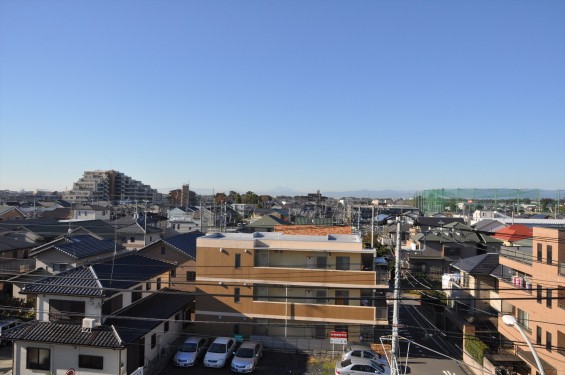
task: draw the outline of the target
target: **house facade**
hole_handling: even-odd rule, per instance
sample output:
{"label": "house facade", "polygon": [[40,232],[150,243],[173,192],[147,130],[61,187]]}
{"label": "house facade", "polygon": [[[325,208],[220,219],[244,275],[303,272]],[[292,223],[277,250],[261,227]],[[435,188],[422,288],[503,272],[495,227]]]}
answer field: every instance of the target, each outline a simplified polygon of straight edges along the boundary
{"label": "house facade", "polygon": [[6,338],[13,340],[13,373],[22,375],[44,373],[63,375],[72,369],[81,374],[129,374],[142,366],[145,374],[154,374],[161,370],[156,365],[165,348],[175,340],[186,325],[186,312],[193,302],[193,297],[179,291],[167,288],[169,271],[174,267],[170,264],[135,254],[128,254],[106,262],[74,268],[58,275],[45,278],[23,288],[22,293],[37,296],[36,320],[20,325],[6,333]]}
{"label": "house facade", "polygon": [[[197,328],[208,334],[229,335],[233,334],[315,338],[326,338],[332,330],[346,330],[353,335],[359,335],[362,330],[379,325],[388,324],[388,310],[383,292],[388,288],[389,275],[387,270],[374,271],[373,265],[374,249],[364,249],[361,239],[358,235],[329,235],[325,236],[287,235],[280,233],[255,232],[251,233],[213,233],[197,239],[197,282],[199,295],[196,306],[196,320],[210,323],[201,323]],[[367,260],[362,260],[367,253],[373,255]]]}

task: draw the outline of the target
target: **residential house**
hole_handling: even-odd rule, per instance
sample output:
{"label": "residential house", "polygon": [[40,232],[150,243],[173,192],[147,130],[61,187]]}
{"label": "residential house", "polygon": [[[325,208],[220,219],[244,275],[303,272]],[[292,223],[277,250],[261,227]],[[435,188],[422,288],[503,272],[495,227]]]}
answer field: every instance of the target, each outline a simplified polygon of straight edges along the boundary
{"label": "residential house", "polygon": [[5,232],[0,232],[0,279],[11,278],[14,274],[26,272],[35,268],[35,259],[29,259],[29,251],[38,245],[35,242],[18,232],[7,231]]}
{"label": "residential house", "polygon": [[96,262],[125,251],[125,248],[112,240],[105,239],[101,239],[91,235],[74,235],[62,237],[47,244],[42,245],[34,249],[30,253],[30,257],[35,258],[37,267],[45,269],[49,273],[57,274],[68,269],[92,262]]}
{"label": "residential house", "polygon": [[83,205],[75,206],[72,211],[72,218],[74,221],[91,220],[110,220],[112,207],[105,207],[91,204],[93,205]]}
{"label": "residential house", "polygon": [[[197,328],[201,333],[223,335],[240,334],[244,335],[319,338],[326,339],[332,330],[347,330],[353,336],[367,331],[367,338],[375,325],[388,325],[388,310],[384,293],[388,288],[389,275],[387,270],[374,271],[373,265],[374,249],[364,249],[361,238],[357,235],[345,235],[331,234],[323,236],[291,235],[280,233],[255,232],[251,233],[212,233],[197,239],[197,270],[196,277],[199,295],[196,304],[196,320],[208,322],[199,324]],[[363,264],[364,254],[371,254],[368,264]]]}
{"label": "residential house", "polygon": [[290,224],[283,220],[274,216],[267,215],[250,223],[243,227],[242,231],[249,233],[254,232],[273,232],[276,226],[285,225]]}
{"label": "residential house", "polygon": [[[546,375],[565,374],[565,330],[562,325],[565,320],[565,254],[565,230],[561,229],[534,227],[532,233],[533,244],[530,256],[526,258],[518,258],[501,254],[499,262],[502,268],[507,270],[500,279],[499,295],[502,300],[501,315],[509,314],[515,318],[527,337],[535,346]],[[506,325],[500,316],[498,323],[499,332],[506,340],[506,346],[510,347],[517,356],[521,358],[528,369],[527,374],[535,375],[539,371],[533,355],[521,334],[515,327]]]}
{"label": "residential house", "polygon": [[457,221],[452,221],[451,223],[438,227],[429,226],[430,230],[426,232],[418,232],[412,235],[407,244],[406,258],[409,269],[415,272],[426,272],[433,278],[440,278],[445,273],[450,271],[450,265],[462,259],[471,257],[488,252],[497,252],[500,242],[476,232],[470,227]]}
{"label": "residential house", "polygon": [[195,282],[196,280],[196,240],[205,234],[194,230],[193,232],[181,234],[156,241],[139,250],[138,253],[147,257],[167,262],[178,266],[170,271],[169,279],[171,288],[188,292],[195,292],[196,288]]}
{"label": "residential house", "polygon": [[26,216],[19,208],[14,206],[13,206],[4,205],[0,206],[0,221],[6,221],[23,220],[27,217]]}
{"label": "residential house", "polygon": [[36,320],[19,326],[3,334],[6,338],[14,341],[13,373],[23,375],[47,372],[54,374],[68,374],[68,369],[73,369],[82,374],[129,374],[143,366],[143,374],[155,374],[162,370],[159,361],[186,325],[186,312],[195,298],[182,292],[162,287],[168,284],[168,274],[174,265],[132,253],[101,263],[78,267],[36,282],[25,287],[21,293],[37,296]]}

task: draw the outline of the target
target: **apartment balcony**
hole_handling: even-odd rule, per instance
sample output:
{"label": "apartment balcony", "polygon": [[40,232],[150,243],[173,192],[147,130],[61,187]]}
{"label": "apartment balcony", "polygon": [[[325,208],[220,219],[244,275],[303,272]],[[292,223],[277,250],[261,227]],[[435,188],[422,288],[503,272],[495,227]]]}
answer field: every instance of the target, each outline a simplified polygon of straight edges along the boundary
{"label": "apartment balcony", "polygon": [[527,300],[532,298],[532,283],[528,281],[525,277],[514,277],[511,279],[501,279],[500,287],[499,291],[499,295],[501,299],[509,299],[514,305],[513,299],[519,299],[523,298]]}
{"label": "apartment balcony", "polygon": [[565,276],[565,262],[559,262],[558,265],[558,272],[560,276]]}
{"label": "apartment balcony", "polygon": [[360,286],[374,288],[388,288],[389,278],[389,271],[351,271],[337,270],[331,267],[323,269],[268,267],[254,267],[252,272],[244,277],[255,280],[272,281],[282,284],[293,283],[298,280],[303,282],[304,285],[321,285],[319,284],[339,285],[356,287]]}
{"label": "apartment balcony", "polygon": [[260,318],[283,319],[304,321],[337,322],[345,322],[355,324],[388,325],[388,309],[386,306],[382,307],[366,306],[332,305],[322,304],[313,304],[290,302],[276,302],[254,301],[251,316]]}
{"label": "apartment balcony", "polygon": [[525,250],[520,248],[513,249],[515,248],[504,248],[504,246],[501,250],[501,256],[512,260],[518,262],[529,265],[532,265],[534,258],[531,251],[531,247]]}

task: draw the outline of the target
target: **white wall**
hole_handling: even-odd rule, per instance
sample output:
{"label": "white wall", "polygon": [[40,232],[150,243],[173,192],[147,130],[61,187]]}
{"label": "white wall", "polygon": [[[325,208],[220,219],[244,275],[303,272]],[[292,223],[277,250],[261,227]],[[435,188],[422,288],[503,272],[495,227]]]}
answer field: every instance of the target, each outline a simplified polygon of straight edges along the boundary
{"label": "white wall", "polygon": [[[75,369],[76,373],[81,375],[112,374],[120,374],[120,363],[124,364],[124,369],[127,362],[126,351],[109,349],[63,345],[52,345],[36,343],[22,342],[16,342],[14,345],[14,360],[13,373],[21,375],[44,374],[47,372],[40,370],[31,370],[26,368],[27,354],[27,347],[45,348],[51,350],[50,354],[51,358],[51,373],[54,375],[65,375],[70,368]],[[104,357],[103,364],[103,370],[79,368],[79,354],[87,355],[100,356]]]}

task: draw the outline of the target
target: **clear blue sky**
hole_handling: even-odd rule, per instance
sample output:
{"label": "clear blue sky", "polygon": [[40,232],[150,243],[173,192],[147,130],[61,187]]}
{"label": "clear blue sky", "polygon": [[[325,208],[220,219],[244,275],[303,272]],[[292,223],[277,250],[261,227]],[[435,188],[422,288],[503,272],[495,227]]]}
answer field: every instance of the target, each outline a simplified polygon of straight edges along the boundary
{"label": "clear blue sky", "polygon": [[187,181],[196,189],[266,192],[282,185],[299,192],[473,187],[565,189],[565,0],[451,1],[327,1],[236,1],[126,0],[38,1],[0,0],[0,189],[69,189],[85,170],[116,169],[159,190],[177,188]]}

